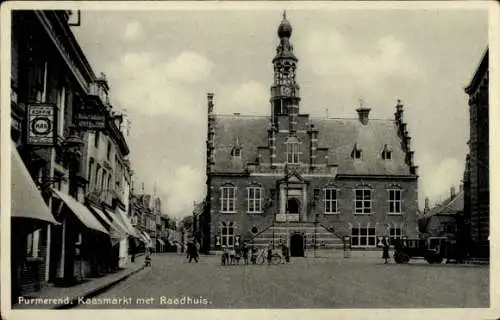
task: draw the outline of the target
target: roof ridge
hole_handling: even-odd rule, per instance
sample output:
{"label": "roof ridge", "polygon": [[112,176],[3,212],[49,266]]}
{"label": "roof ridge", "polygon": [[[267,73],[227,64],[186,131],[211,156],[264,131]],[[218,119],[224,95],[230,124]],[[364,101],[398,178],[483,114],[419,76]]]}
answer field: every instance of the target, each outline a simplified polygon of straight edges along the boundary
{"label": "roof ridge", "polygon": [[259,117],[268,118],[271,116],[267,115],[255,115],[249,114],[231,113],[214,113],[211,115],[218,116],[223,116],[240,117]]}

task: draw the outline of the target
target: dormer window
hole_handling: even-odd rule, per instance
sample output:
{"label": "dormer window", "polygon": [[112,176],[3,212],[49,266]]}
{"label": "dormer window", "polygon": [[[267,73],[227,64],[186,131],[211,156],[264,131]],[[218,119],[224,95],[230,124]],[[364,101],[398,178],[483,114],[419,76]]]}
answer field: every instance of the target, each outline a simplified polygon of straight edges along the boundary
{"label": "dormer window", "polygon": [[362,151],[357,144],[355,144],[351,154],[351,157],[354,159],[361,159]]}
{"label": "dormer window", "polygon": [[237,147],[234,147],[231,151],[231,156],[234,158],[240,158],[241,156],[241,148]]}
{"label": "dormer window", "polygon": [[388,148],[387,144],[383,146],[385,147],[384,148],[382,152],[382,159],[387,160],[391,160],[392,158],[392,151]]}

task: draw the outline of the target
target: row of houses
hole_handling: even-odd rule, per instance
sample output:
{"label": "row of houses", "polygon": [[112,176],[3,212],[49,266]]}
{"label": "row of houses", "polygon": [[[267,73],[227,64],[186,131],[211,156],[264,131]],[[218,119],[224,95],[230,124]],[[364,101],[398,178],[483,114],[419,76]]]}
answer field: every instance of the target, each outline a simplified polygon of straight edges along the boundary
{"label": "row of houses", "polygon": [[11,260],[12,302],[16,303],[18,297],[39,290],[48,285],[73,285],[89,278],[100,277],[127,265],[135,254],[148,247],[157,247],[158,252],[164,250],[165,242],[174,242],[175,230],[169,235],[169,225],[160,208],[149,205],[137,205],[146,197],[133,195],[133,172],[129,158],[130,152],[126,139],[128,132],[128,120],[109,99],[109,85],[105,75],[95,73],[70,29],[80,26],[80,15],[70,11],[23,11],[12,12],[11,87],[11,194],[12,198],[11,217]]}

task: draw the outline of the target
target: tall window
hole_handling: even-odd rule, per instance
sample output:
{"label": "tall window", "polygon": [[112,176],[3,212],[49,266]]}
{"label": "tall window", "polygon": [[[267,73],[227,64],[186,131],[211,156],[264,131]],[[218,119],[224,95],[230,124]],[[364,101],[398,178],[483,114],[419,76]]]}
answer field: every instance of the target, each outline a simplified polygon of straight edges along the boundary
{"label": "tall window", "polygon": [[222,187],[221,190],[221,212],[235,212],[235,201],[236,187]]}
{"label": "tall window", "polygon": [[100,133],[100,131],[96,131],[94,135],[94,147],[97,148],[99,147]]}
{"label": "tall window", "polygon": [[262,188],[258,187],[252,187],[248,188],[248,212],[251,213],[257,213],[262,212]]}
{"label": "tall window", "polygon": [[102,174],[101,166],[98,164],[97,163],[96,169],[96,173],[95,188],[93,189],[99,189],[101,184]]}
{"label": "tall window", "polygon": [[300,163],[299,162],[299,158],[300,152],[299,143],[297,139],[293,138],[290,138],[286,143],[287,163],[296,164]]}
{"label": "tall window", "polygon": [[89,186],[89,190],[91,190],[93,185],[93,174],[94,166],[95,162],[93,158],[90,158],[89,163],[88,176]]}
{"label": "tall window", "polygon": [[391,243],[394,243],[394,240],[403,238],[402,237],[402,229],[400,228],[396,228],[392,227],[389,229],[390,239]]}
{"label": "tall window", "polygon": [[107,149],[107,159],[110,160],[111,156],[111,142],[112,141],[108,140]]}
{"label": "tall window", "polygon": [[401,190],[397,189],[392,189],[387,191],[389,191],[389,200],[388,198],[389,206],[389,214],[400,214],[403,212],[401,211],[402,205],[401,194]]}
{"label": "tall window", "polygon": [[325,189],[325,200],[324,198],[325,204],[325,214],[329,214],[338,213],[338,211],[337,190],[333,188],[329,188]]}
{"label": "tall window", "polygon": [[375,247],[376,245],[376,240],[375,227],[370,227],[368,228],[352,228],[351,231],[351,243],[352,247]]}
{"label": "tall window", "polygon": [[66,103],[66,90],[64,86],[58,90],[57,95],[57,101],[56,103],[58,108],[58,112],[57,119],[59,128],[58,129],[58,134],[62,136],[63,134],[65,122],[64,119]]}
{"label": "tall window", "polygon": [[234,226],[233,222],[229,222],[229,223],[222,222],[221,229],[221,245],[227,247],[233,247],[234,245]]}
{"label": "tall window", "polygon": [[355,213],[360,214],[370,214],[371,212],[371,189],[365,188],[361,188],[363,189],[356,189],[355,192]]}

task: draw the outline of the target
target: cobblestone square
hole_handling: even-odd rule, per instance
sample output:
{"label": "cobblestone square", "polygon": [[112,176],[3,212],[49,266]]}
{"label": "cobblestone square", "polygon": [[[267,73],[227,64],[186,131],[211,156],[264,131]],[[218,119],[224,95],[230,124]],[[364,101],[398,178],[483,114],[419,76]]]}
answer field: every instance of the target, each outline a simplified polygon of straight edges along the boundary
{"label": "cobblestone square", "polygon": [[[143,270],[97,298],[94,304],[80,305],[76,308],[266,308],[484,308],[489,307],[489,267],[474,265],[430,265],[422,261],[416,261],[407,265],[390,264],[384,265],[382,259],[366,258],[296,258],[286,265],[257,265],[221,266],[219,258],[214,256],[202,256],[199,263],[187,263],[182,255],[164,255],[153,257],[153,267]],[[101,298],[132,298],[130,304],[115,305],[103,304]]]}

